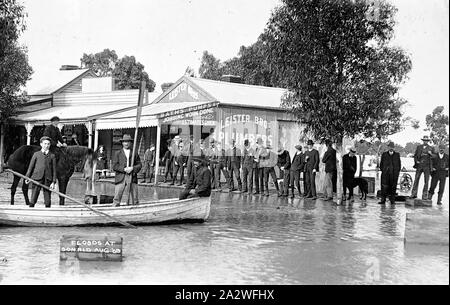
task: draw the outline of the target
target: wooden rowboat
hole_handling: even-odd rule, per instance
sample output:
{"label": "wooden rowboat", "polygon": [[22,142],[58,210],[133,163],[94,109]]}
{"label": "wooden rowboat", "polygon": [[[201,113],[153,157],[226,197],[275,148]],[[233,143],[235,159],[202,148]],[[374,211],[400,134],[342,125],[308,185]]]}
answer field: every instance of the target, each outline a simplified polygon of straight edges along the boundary
{"label": "wooden rowboat", "polygon": [[[106,213],[116,218],[134,225],[146,225],[159,223],[182,222],[203,222],[209,217],[211,200],[211,196],[201,198],[192,198],[183,200],[173,199],[167,199],[150,202],[142,203],[138,205],[125,205],[114,208],[111,204],[99,205],[93,205],[92,207],[99,211]],[[119,224],[112,219],[102,216],[84,207],[76,206],[57,206],[49,208],[36,206],[33,208],[26,206],[17,206],[0,206],[0,225],[13,226],[43,227],[48,226],[62,227],[71,226],[114,226]]]}

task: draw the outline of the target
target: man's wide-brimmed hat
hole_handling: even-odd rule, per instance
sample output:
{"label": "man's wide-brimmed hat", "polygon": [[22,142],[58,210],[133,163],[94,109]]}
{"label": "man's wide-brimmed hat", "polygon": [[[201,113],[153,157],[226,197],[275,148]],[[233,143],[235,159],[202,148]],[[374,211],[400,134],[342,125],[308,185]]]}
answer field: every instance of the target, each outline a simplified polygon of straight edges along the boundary
{"label": "man's wide-brimmed hat", "polygon": [[431,140],[428,135],[424,135],[426,136],[423,136],[421,140],[424,141],[431,141]]}
{"label": "man's wide-brimmed hat", "polygon": [[446,149],[446,145],[445,144],[441,144],[438,146],[439,150],[445,150]]}
{"label": "man's wide-brimmed hat", "polygon": [[53,116],[50,120],[51,122],[56,121],[60,121],[60,118],[57,116]]}
{"label": "man's wide-brimmed hat", "polygon": [[128,141],[129,142],[133,142],[133,141],[132,137],[128,134],[124,134],[122,139],[120,139],[120,142],[124,142]]}
{"label": "man's wide-brimmed hat", "polygon": [[395,146],[393,142],[389,142],[388,145],[389,148],[394,148]]}
{"label": "man's wide-brimmed hat", "polygon": [[307,145],[314,145],[314,142],[312,140],[308,140],[307,143]]}

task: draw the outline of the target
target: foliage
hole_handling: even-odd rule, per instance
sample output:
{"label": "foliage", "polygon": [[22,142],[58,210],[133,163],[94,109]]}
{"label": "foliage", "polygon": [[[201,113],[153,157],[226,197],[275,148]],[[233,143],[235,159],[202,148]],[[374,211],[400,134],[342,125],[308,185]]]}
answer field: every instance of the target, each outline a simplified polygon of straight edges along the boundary
{"label": "foliage", "polygon": [[411,67],[411,61],[401,48],[387,46],[393,34],[395,8],[384,2],[379,3],[377,18],[369,18],[371,7],[367,2],[360,0],[355,1],[347,0],[340,1],[326,0],[282,0],[283,4],[273,14],[262,38],[270,51],[269,61],[280,84],[291,91],[284,101],[284,106],[297,116],[298,121],[306,126],[306,130],[312,132],[316,138],[327,137],[339,143],[345,136],[350,138],[361,134],[368,138],[381,138],[399,131],[403,125],[401,107],[407,102],[398,96],[399,85],[403,83]]}
{"label": "foliage", "polygon": [[84,53],[81,59],[82,67],[90,68],[99,76],[113,76],[116,81],[117,88],[121,90],[126,89],[138,89],[142,80],[146,81],[146,87],[150,92],[154,91],[156,85],[154,81],[149,78],[148,74],[144,70],[144,66],[139,62],[137,62],[134,56],[125,56],[119,59],[115,51],[108,49],[104,49],[103,51],[95,54],[88,54]]}
{"label": "foliage", "polygon": [[438,144],[442,144],[449,145],[449,135],[447,130],[449,125],[449,117],[443,113],[445,107],[439,106],[434,109],[432,113],[426,116],[426,124],[427,128],[426,130],[430,131],[430,136],[435,144],[440,145]]}
{"label": "foliage", "polygon": [[184,76],[185,75],[191,77],[196,77],[196,75],[195,71],[192,67],[188,66],[185,70]]}
{"label": "foliage", "polygon": [[202,56],[201,63],[199,69],[199,77],[214,80],[220,80],[222,75],[223,75],[223,69],[219,59],[216,59],[213,55],[206,51],[204,51]]}
{"label": "foliage", "polygon": [[20,34],[25,28],[25,23],[24,19],[26,15],[23,7],[14,0],[9,0],[0,2],[0,95],[0,120],[3,121],[15,114],[17,110],[23,103],[27,101],[26,95],[21,91],[30,77],[33,71],[28,62],[27,49],[18,45],[17,40]]}

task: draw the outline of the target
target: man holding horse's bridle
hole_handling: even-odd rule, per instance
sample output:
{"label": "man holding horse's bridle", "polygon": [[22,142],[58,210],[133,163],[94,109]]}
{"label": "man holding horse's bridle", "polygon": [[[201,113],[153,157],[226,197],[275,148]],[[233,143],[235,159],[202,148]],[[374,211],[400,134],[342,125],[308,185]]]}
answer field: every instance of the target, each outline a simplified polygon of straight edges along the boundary
{"label": "man holding horse's bridle", "polygon": [[51,125],[46,126],[43,135],[50,138],[51,142],[50,150],[54,152],[56,146],[57,147],[67,147],[67,145],[64,141],[61,132],[58,127],[60,121],[59,117],[55,116],[51,118]]}

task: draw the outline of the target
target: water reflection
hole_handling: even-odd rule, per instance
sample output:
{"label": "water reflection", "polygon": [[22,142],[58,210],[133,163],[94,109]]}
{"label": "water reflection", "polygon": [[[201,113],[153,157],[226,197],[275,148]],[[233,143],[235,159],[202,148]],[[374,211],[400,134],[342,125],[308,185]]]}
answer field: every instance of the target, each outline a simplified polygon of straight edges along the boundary
{"label": "water reflection", "polygon": [[[137,230],[117,228],[10,228],[0,227],[0,256],[8,257],[8,263],[0,266],[0,278],[3,283],[77,283],[212,284],[343,284],[392,283],[396,284],[431,283],[448,283],[448,246],[425,251],[414,251],[404,248],[403,242],[404,218],[409,209],[402,205],[392,206],[378,206],[374,200],[365,205],[356,201],[353,206],[337,206],[330,202],[285,198],[258,196],[228,193],[213,193],[211,215],[208,222],[201,224],[183,224],[142,227]],[[114,234],[122,236],[124,241],[124,261],[120,263],[106,262],[100,263],[59,260],[59,240],[63,234]],[[151,199],[178,197],[179,190],[140,187],[140,198]],[[69,194],[80,196],[85,188],[72,181],[69,185]],[[379,280],[366,276],[375,261],[379,266]],[[97,191],[110,195],[114,188],[113,184],[102,184]],[[442,211],[449,211],[446,204]]]}

